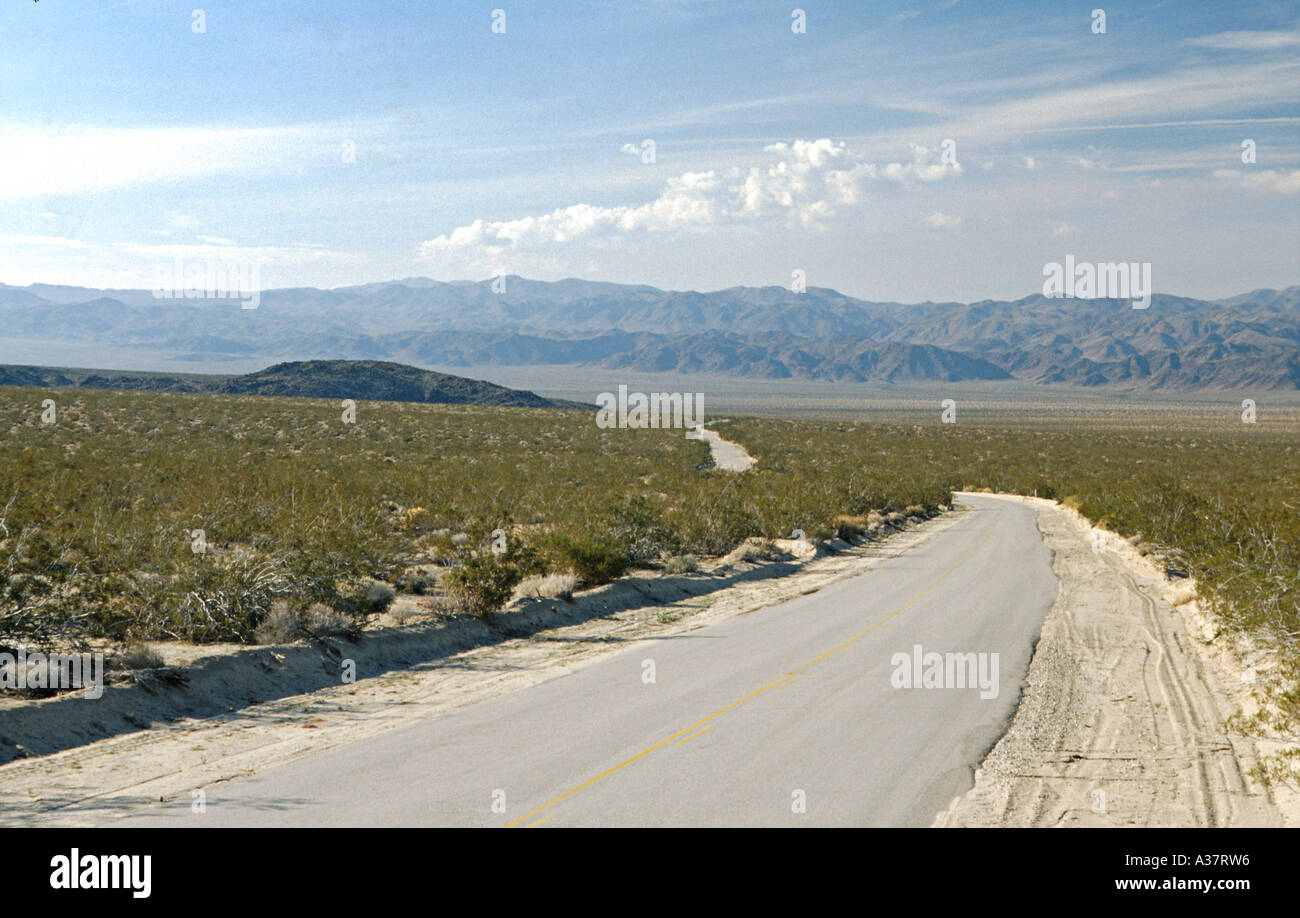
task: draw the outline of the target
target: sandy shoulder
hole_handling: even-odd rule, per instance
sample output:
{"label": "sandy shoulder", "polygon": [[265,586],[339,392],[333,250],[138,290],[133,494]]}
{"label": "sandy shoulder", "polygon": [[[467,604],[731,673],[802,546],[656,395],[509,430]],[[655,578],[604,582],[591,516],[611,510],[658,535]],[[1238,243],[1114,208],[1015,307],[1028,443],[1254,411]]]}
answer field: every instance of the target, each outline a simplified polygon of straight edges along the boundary
{"label": "sandy shoulder", "polygon": [[1049,500],[982,494],[1033,504],[1061,586],[1058,598],[1046,618],[1013,722],[976,772],[975,786],[936,817],[935,826],[1274,826],[1298,824],[1297,794],[1287,789],[1266,790],[1245,776],[1260,755],[1252,739],[1224,731],[1224,719],[1251,703],[1248,676],[1217,629],[1210,627],[1194,601],[1174,604],[1188,584],[1168,581],[1155,565],[1119,536],[1096,528],[1078,513]]}

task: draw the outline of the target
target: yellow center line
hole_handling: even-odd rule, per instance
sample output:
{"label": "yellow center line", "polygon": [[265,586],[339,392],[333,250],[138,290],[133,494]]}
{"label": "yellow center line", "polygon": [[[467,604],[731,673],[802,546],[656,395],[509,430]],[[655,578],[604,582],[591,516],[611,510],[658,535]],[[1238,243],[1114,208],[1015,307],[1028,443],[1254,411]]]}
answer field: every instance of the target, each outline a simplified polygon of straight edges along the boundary
{"label": "yellow center line", "polygon": [[554,817],[556,814],[552,813],[536,821],[527,826],[526,828],[534,828],[539,826],[543,823]]}
{"label": "yellow center line", "polygon": [[761,687],[736,701],[660,741],[503,826],[507,828],[514,827],[538,814],[647,756],[655,751],[704,725],[750,700],[785,682],[792,676],[803,675],[805,670],[824,659],[848,647],[869,633],[884,625],[928,594],[940,583],[977,553],[991,538],[1001,521],[1000,515],[987,534],[970,552],[949,568],[925,589],[874,624],[815,658],[800,668]]}
{"label": "yellow center line", "polygon": [[699,727],[766,691],[784,679],[783,677],[758,689],[746,696],[666,738],[617,765],[603,772],[504,826],[508,828],[516,825],[594,784]]}
{"label": "yellow center line", "polygon": [[678,741],[675,745],[679,746],[695,738],[712,729],[713,725],[711,724],[702,729]]}

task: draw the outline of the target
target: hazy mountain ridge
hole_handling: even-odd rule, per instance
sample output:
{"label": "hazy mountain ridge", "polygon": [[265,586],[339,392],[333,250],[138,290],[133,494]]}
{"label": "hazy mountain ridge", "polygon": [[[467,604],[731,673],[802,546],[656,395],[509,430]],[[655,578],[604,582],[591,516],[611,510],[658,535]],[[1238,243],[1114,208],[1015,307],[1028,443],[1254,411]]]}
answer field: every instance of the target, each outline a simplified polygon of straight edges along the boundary
{"label": "hazy mountain ridge", "polygon": [[23,288],[0,285],[0,318],[7,336],[43,341],[95,343],[150,350],[195,361],[223,358],[400,360],[428,365],[515,364],[591,364],[620,369],[723,373],[740,376],[886,381],[1017,379],[1043,383],[1134,388],[1228,388],[1300,389],[1300,287],[1256,291],[1216,301],[1155,294],[1148,309],[1133,309],[1128,301],[1051,299],[1036,295],[1013,301],[906,304],[865,302],[822,287],[796,293],[782,287],[739,287],[705,293],[577,280],[542,282],[511,276],[500,294],[489,281],[448,283],[420,278],[335,289],[289,288],[263,292],[258,309],[242,309],[236,300],[156,300],[151,292],[34,285]]}

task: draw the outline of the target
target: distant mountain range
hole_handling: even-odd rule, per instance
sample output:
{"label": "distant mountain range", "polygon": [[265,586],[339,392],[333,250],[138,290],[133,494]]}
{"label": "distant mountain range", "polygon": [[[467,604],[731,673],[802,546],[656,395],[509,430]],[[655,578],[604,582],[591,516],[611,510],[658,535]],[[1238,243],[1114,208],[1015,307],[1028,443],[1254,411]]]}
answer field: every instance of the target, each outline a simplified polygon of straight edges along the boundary
{"label": "distant mountain range", "polygon": [[485,382],[388,362],[329,360],[281,363],[258,372],[240,375],[145,373],[105,370],[82,370],[29,366],[0,365],[0,385],[216,393],[251,395],[525,407],[586,408],[578,403],[544,398],[529,391],[516,390]]}
{"label": "distant mountain range", "polygon": [[0,333],[8,338],[121,347],[185,361],[342,359],[395,360],[424,365],[591,364],[615,370],[703,372],[756,377],[896,382],[998,380],[1137,389],[1300,389],[1300,285],[1211,301],[1157,294],[1145,310],[1120,300],[1047,299],[1039,294],[1014,301],[906,304],[865,302],[822,287],[796,293],[781,287],[735,288],[707,293],[665,291],[653,287],[573,280],[543,283],[511,275],[497,294],[491,281],[446,283],[420,278],[334,289],[288,288],[263,292],[257,309],[243,309],[236,300],[156,299],[150,291],[0,285]]}

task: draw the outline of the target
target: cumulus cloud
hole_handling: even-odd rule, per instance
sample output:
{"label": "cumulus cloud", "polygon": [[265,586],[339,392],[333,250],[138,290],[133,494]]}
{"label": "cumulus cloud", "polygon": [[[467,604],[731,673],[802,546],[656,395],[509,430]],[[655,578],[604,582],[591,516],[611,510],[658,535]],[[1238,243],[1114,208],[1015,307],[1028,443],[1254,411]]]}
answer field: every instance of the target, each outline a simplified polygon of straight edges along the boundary
{"label": "cumulus cloud", "polygon": [[421,244],[420,251],[425,257],[464,256],[492,257],[579,241],[595,243],[634,235],[705,231],[775,219],[814,229],[844,210],[865,204],[870,186],[890,184],[903,187],[936,182],[962,173],[959,164],[942,162],[939,149],[913,145],[910,161],[879,164],[859,158],[842,143],[826,138],[774,144],[763,149],[770,159],[766,165],[720,171],[688,172],[668,180],[658,197],[648,203],[602,207],[579,203],[540,215],[502,221],[477,220]]}
{"label": "cumulus cloud", "polygon": [[1274,170],[1250,171],[1224,169],[1213,172],[1215,179],[1233,182],[1250,191],[1260,191],[1281,194],[1293,194],[1300,193],[1300,170],[1284,171]]}

